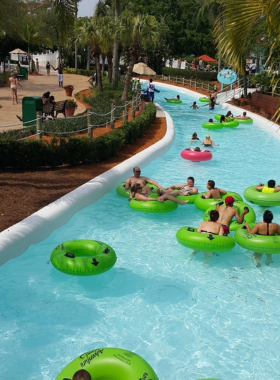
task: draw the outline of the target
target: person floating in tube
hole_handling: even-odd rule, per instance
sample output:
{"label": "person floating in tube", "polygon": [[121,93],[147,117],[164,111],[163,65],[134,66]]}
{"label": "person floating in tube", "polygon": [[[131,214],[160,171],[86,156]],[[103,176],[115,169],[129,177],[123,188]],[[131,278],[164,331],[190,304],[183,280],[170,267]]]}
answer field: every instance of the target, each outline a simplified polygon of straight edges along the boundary
{"label": "person floating in tube", "polygon": [[148,99],[153,102],[154,100],[154,92],[155,92],[159,93],[160,91],[156,89],[152,79],[150,79],[146,89],[143,93],[147,93]]}

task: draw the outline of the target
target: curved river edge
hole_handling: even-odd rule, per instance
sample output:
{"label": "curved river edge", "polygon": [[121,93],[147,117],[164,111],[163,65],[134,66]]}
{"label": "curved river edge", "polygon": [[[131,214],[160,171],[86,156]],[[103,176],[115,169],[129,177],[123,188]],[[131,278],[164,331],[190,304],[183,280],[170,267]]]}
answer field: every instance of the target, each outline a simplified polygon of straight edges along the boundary
{"label": "curved river edge", "polygon": [[[111,169],[89,181],[81,186],[23,220],[0,233],[0,266],[9,260],[19,256],[27,250],[30,245],[35,244],[45,239],[56,229],[60,227],[70,220],[74,214],[96,202],[113,189],[126,178],[131,175],[132,169],[135,166],[145,167],[156,158],[162,155],[172,146],[175,137],[175,133],[173,121],[169,114],[157,104],[157,108],[163,112],[166,118],[167,129],[164,138],[153,145]],[[276,138],[280,139],[278,131],[279,127],[278,125],[254,113],[254,120],[259,126],[269,132],[274,134]],[[187,94],[198,99],[202,94],[190,90],[167,84],[160,83],[161,87],[169,88],[175,91]],[[231,109],[232,112],[241,114],[244,109],[225,103],[219,106],[226,110]]]}

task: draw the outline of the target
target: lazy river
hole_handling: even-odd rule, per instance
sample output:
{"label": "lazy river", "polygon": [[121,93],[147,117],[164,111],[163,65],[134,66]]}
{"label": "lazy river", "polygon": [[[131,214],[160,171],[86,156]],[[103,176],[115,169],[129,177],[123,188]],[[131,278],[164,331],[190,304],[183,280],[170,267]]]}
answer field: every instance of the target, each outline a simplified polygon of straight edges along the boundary
{"label": "lazy river", "polygon": [[[247,380],[280,379],[279,366],[280,342],[278,338],[280,323],[280,256],[274,255],[272,264],[267,268],[263,260],[262,267],[257,269],[250,252],[236,245],[232,251],[214,256],[208,266],[204,266],[202,252],[191,261],[191,250],[180,245],[175,236],[179,228],[187,225],[197,227],[202,220],[203,213],[193,205],[180,206],[172,213],[158,215],[136,212],[129,207],[127,199],[120,197],[113,190],[96,203],[74,215],[71,220],[40,243],[32,245],[24,254],[0,266],[0,340],[1,379],[53,380],[67,363],[81,354],[94,348],[109,347],[125,348],[138,354],[148,361],[160,379],[189,380],[212,378],[223,380]],[[212,149],[213,160],[205,162],[193,163],[180,158],[180,152],[191,145],[189,139],[194,131],[202,141],[208,132],[200,126],[216,113],[224,113],[218,106],[215,111],[209,111],[207,106],[196,110],[189,109],[195,98],[179,89],[173,90],[157,85],[161,92],[156,95],[156,101],[170,113],[175,125],[176,139],[171,149],[142,170],[142,174],[156,180],[163,186],[182,183],[189,176],[194,176],[199,191],[205,190],[207,179],[214,179],[218,187],[242,194],[245,187],[272,179],[280,182],[278,164],[280,142],[275,136],[256,124],[245,124],[233,129],[212,130],[209,134],[218,146]],[[56,270],[49,261],[51,251],[61,242],[74,239],[91,239],[105,242],[115,249],[118,259],[112,270],[100,275],[89,277],[77,277],[64,274]],[[163,97],[171,98],[179,94],[183,104],[168,104]],[[254,205],[257,221],[261,220],[264,209]],[[280,223],[280,207],[272,209],[275,221]]]}

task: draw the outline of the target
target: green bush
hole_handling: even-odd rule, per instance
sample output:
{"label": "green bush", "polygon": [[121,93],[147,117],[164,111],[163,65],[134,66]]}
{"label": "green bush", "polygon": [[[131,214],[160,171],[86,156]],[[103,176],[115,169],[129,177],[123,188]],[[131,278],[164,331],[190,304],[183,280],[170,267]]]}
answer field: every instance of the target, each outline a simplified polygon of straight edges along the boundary
{"label": "green bush", "polygon": [[[127,143],[133,143],[144,134],[155,119],[156,115],[156,109],[154,104],[150,103],[145,110],[139,115],[137,119],[127,122],[123,126],[97,138],[92,140],[86,137],[76,138],[54,137],[50,143],[43,141],[19,141],[11,139],[0,139],[0,169],[11,168],[29,170],[44,166],[49,166],[53,167],[64,164],[74,165],[78,163],[103,161],[113,156]],[[85,118],[77,119],[78,120],[85,120]]]}
{"label": "green bush", "polygon": [[77,70],[73,68],[64,68],[64,73],[70,74],[74,74],[88,76],[93,76],[95,72],[95,70],[78,69]]}
{"label": "green bush", "polygon": [[196,79],[210,81],[216,81],[217,79],[217,72],[197,71],[195,71],[187,69],[183,70],[184,69],[177,69],[164,67],[162,70],[162,73],[167,76],[182,78],[195,80]]}

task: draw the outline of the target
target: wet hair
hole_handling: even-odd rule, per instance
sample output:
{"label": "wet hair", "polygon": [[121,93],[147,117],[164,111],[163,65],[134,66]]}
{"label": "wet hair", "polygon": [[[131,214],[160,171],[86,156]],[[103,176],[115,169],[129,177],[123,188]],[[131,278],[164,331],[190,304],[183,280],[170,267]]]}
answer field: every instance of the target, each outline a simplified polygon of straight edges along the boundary
{"label": "wet hair", "polygon": [[195,102],[194,100],[193,105],[196,104],[196,100]]}
{"label": "wet hair", "polygon": [[142,190],[142,186],[138,183],[137,183],[131,187],[131,191],[137,192],[136,191],[141,188]]}
{"label": "wet hair", "polygon": [[43,98],[49,98],[50,94],[49,90],[48,92],[45,92],[42,97]]}
{"label": "wet hair", "polygon": [[201,151],[199,147],[197,147],[193,149],[195,150],[193,151],[197,151],[200,152]]}
{"label": "wet hair", "polygon": [[206,140],[208,137],[210,140],[210,135],[208,133],[206,136]]}
{"label": "wet hair", "polygon": [[142,170],[138,167],[134,167],[133,170],[134,173],[135,171],[135,170],[139,168],[139,170]]}
{"label": "wet hair", "polygon": [[275,180],[270,180],[267,182],[267,186],[270,188],[274,188],[276,184]]}
{"label": "wet hair", "polygon": [[211,188],[215,188],[215,181],[211,180],[208,180],[208,184]]}
{"label": "wet hair", "polygon": [[193,184],[195,182],[194,177],[190,176],[188,177],[188,181],[189,179],[193,181]]}
{"label": "wet hair", "polygon": [[179,100],[180,99],[180,95],[177,95],[177,99]]}
{"label": "wet hair", "polygon": [[245,117],[247,113],[245,112],[243,112],[243,114]]}
{"label": "wet hair", "polygon": [[149,81],[151,84],[153,81],[153,79],[151,77]]}
{"label": "wet hair", "polygon": [[195,131],[192,136],[192,138],[197,137],[197,133]]}
{"label": "wet hair", "polygon": [[220,122],[222,122],[226,120],[224,115],[221,115],[220,120]]}
{"label": "wet hair", "polygon": [[54,101],[55,97],[54,99],[54,96],[50,96],[48,97],[49,101]]}
{"label": "wet hair", "polygon": [[216,222],[219,218],[219,212],[216,210],[211,210],[209,214],[210,218],[210,221]]}
{"label": "wet hair", "polygon": [[263,215],[263,221],[267,223],[271,223],[273,219],[273,214],[270,210],[266,210]]}
{"label": "wet hair", "polygon": [[88,371],[87,371],[83,369],[76,371],[72,378],[72,380],[92,380],[92,378]]}
{"label": "wet hair", "polygon": [[213,119],[211,117],[208,122],[213,123]]}
{"label": "wet hair", "polygon": [[228,111],[226,115],[226,117],[232,116],[231,115],[231,111]]}

